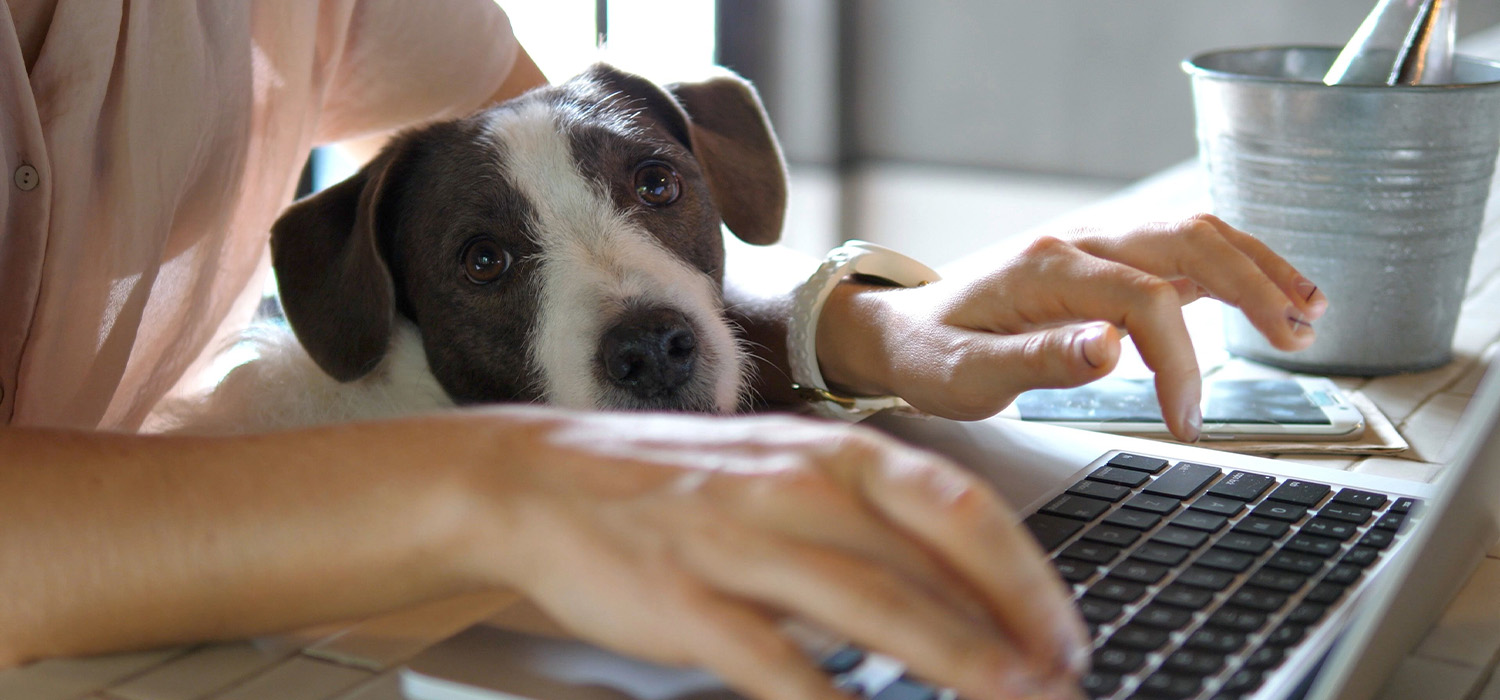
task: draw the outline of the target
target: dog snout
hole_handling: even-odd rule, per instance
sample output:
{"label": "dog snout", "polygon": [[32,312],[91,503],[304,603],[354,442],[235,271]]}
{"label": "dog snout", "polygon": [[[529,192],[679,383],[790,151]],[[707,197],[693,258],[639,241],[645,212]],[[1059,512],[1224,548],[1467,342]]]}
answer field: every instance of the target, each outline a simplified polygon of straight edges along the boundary
{"label": "dog snout", "polygon": [[602,336],[599,359],[609,380],[636,397],[643,399],[660,399],[672,395],[691,378],[697,360],[697,338],[692,326],[681,312],[663,308],[653,308],[630,312]]}

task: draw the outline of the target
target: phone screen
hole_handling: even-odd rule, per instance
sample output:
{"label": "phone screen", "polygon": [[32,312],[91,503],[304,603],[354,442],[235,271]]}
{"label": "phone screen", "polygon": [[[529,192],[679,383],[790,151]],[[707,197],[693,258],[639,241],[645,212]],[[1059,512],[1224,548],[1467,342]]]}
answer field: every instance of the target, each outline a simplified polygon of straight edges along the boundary
{"label": "phone screen", "polygon": [[[1150,380],[1116,379],[1106,378],[1084,386],[1070,389],[1028,391],[1017,397],[1016,404],[1022,417],[1028,420],[1092,422],[1126,422],[1155,423],[1162,419],[1153,384]],[[1245,423],[1327,425],[1330,421],[1324,411],[1309,398],[1300,384],[1291,380],[1227,380],[1205,383],[1207,396],[1203,411],[1204,423]]]}

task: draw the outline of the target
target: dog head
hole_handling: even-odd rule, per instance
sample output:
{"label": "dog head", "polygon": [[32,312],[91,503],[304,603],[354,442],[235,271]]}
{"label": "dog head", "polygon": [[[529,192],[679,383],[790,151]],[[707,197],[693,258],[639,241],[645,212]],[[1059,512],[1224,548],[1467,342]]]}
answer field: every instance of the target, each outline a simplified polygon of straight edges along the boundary
{"label": "dog head", "polygon": [[786,197],[785,167],[761,105],[750,84],[731,75],[663,88],[632,74],[599,64],[568,83],[536,90],[463,119],[427,125],[398,135],[354,177],[291,206],[272,228],[272,252],[283,308],[298,339],[321,369],[340,381],[353,381],[377,371],[389,349],[394,325],[408,321],[419,329],[431,372],[455,402],[540,401],[576,408],[731,411],[739,404],[747,363],[724,314],[722,292],[724,253],[721,223],[750,244],[771,244],[779,237]]}

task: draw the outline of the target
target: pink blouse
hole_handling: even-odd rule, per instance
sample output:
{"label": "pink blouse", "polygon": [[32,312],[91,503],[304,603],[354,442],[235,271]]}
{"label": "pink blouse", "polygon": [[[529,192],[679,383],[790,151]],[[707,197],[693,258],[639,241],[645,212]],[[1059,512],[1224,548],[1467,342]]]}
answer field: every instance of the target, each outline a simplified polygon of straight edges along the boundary
{"label": "pink blouse", "polygon": [[221,326],[254,299],[271,223],[292,196],[301,165],[313,145],[474,110],[499,89],[515,58],[516,45],[506,16],[489,0],[283,0],[216,2],[177,0],[54,0],[0,0],[0,107],[0,424],[136,431],[154,406],[210,347]]}

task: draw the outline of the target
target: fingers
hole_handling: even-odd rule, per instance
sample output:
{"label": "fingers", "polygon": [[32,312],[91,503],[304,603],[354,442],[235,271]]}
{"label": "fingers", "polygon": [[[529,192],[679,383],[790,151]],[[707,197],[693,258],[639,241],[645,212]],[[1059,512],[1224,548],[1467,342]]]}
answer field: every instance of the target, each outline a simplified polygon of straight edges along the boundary
{"label": "fingers", "polygon": [[[971,618],[892,569],[835,549],[739,531],[734,537],[717,538],[712,545],[683,553],[688,565],[709,584],[733,596],[763,602],[849,636],[856,644],[900,658],[919,676],[938,679],[958,690],[964,698],[1009,698],[1033,696],[1054,681],[1037,678],[1015,647],[1000,635],[987,617]],[[756,561],[756,567],[743,566],[745,561]]]}
{"label": "fingers", "polygon": [[830,681],[798,647],[784,635],[765,613],[751,606],[721,596],[704,594],[690,596],[681,610],[680,622],[686,629],[695,663],[714,672],[726,683],[749,697],[806,700],[848,700],[846,696],[835,689]]}
{"label": "fingers", "polygon": [[1307,347],[1315,338],[1311,323],[1326,310],[1327,299],[1315,286],[1260,241],[1210,215],[1200,215],[1174,224],[1150,224],[1123,236],[1084,235],[1073,241],[1081,250],[1179,283],[1179,291],[1192,290],[1183,301],[1196,299],[1198,289],[1240,309],[1274,346],[1286,351]]}
{"label": "fingers", "polygon": [[887,517],[937,551],[982,592],[996,619],[1032,663],[1051,670],[1051,674],[1029,679],[1047,689],[1087,669],[1090,641],[1061,583],[1027,533],[1016,525],[1016,519],[994,492],[966,472],[936,462],[913,459],[907,462],[889,461],[880,468],[860,471],[860,484],[867,498]]}
{"label": "fingers", "polygon": [[969,334],[965,340],[978,348],[978,356],[960,365],[949,389],[930,396],[915,396],[907,398],[917,409],[959,420],[979,420],[996,414],[1023,392],[1040,388],[1060,388],[1078,386],[1108,375],[1119,362],[1122,330],[1107,322],[1093,322],[1013,334]]}

